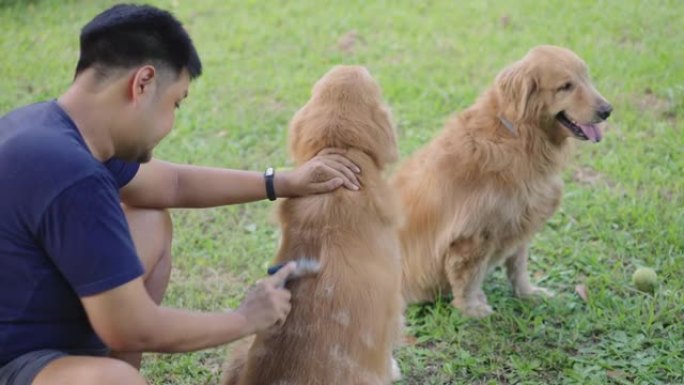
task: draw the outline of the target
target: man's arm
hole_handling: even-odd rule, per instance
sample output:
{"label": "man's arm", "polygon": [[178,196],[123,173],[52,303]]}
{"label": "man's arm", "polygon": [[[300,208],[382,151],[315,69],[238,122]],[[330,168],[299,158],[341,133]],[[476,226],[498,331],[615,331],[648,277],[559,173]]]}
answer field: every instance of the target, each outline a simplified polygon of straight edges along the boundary
{"label": "man's arm", "polygon": [[[132,207],[160,208],[189,207],[210,207],[261,200],[266,198],[264,179],[262,172],[256,172],[176,164],[154,159],[150,162],[142,165],[134,178],[121,191],[121,200]],[[292,171],[276,171],[274,180],[275,192],[278,197],[289,197],[328,192],[341,186],[355,190],[359,188],[359,181],[355,174],[361,171],[353,163],[343,156],[344,150],[327,149],[305,164]]]}
{"label": "man's arm", "polygon": [[282,284],[295,267],[295,263],[291,263],[272,276],[262,280],[248,293],[246,298],[237,310],[228,312],[197,312],[161,307],[154,303],[145,290],[142,278],[138,278],[116,288],[94,295],[81,298],[92,327],[106,345],[117,351],[126,352],[188,352],[221,345],[266,329],[279,321],[284,321],[290,309],[290,292],[282,288]]}

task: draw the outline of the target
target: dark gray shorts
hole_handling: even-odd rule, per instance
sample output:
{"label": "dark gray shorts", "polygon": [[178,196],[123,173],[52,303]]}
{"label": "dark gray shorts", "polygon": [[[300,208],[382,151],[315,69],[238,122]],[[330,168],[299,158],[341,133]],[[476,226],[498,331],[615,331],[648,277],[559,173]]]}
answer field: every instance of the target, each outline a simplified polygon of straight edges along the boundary
{"label": "dark gray shorts", "polygon": [[27,353],[16,358],[0,368],[0,385],[30,385],[39,372],[49,363],[58,358],[69,355],[67,353],[57,350],[40,350]]}

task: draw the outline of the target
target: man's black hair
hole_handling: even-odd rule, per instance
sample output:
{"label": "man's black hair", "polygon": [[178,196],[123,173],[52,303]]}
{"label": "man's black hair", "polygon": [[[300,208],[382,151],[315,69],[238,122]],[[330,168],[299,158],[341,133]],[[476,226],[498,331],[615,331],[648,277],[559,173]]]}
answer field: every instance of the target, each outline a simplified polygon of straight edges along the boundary
{"label": "man's black hair", "polygon": [[80,38],[80,56],[76,70],[76,76],[88,67],[101,66],[107,68],[131,68],[138,65],[160,63],[169,67],[178,75],[185,67],[188,71],[192,80],[202,73],[202,65],[191,38],[178,20],[169,12],[147,5],[119,4],[101,13],[82,28]]}

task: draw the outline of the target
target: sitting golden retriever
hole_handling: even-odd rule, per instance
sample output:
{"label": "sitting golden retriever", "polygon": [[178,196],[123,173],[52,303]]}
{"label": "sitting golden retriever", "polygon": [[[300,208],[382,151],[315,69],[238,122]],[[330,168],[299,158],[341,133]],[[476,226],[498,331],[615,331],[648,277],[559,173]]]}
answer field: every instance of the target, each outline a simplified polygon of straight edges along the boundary
{"label": "sitting golden retriever", "polygon": [[397,158],[396,136],[389,111],[382,101],[380,87],[363,66],[336,66],[315,84],[310,101],[294,116],[290,124],[290,149],[296,165],[302,164],[326,147],[347,148],[346,156],[361,168],[361,191],[352,191],[342,188],[332,193],[285,200],[278,209],[282,230],[282,242],[275,263],[281,263],[307,257],[320,261],[320,272],[315,275],[291,281],[287,284],[292,294],[292,311],[282,327],[257,336],[245,356],[244,349],[236,349],[224,377],[224,384],[259,385],[281,384],[314,385],[333,385],[390,384],[392,372],[392,348],[401,336],[402,311],[400,249],[398,238],[398,203],[382,174],[383,168]]}
{"label": "sitting golden retriever", "polygon": [[561,174],[570,146],[570,138],[600,142],[602,134],[599,126],[611,113],[612,107],[596,90],[590,81],[586,65],[577,55],[567,49],[551,46],[540,46],[533,49],[522,59],[506,68],[497,76],[493,86],[470,107],[448,122],[442,132],[430,143],[408,159],[396,172],[391,183],[399,193],[406,219],[400,231],[403,256],[403,293],[408,302],[430,301],[440,294],[453,293],[452,305],[468,316],[483,317],[492,312],[481,286],[487,271],[501,263],[505,264],[508,277],[516,294],[522,296],[535,294],[552,295],[548,290],[531,285],[527,271],[528,243],[560,205],[563,188]]}

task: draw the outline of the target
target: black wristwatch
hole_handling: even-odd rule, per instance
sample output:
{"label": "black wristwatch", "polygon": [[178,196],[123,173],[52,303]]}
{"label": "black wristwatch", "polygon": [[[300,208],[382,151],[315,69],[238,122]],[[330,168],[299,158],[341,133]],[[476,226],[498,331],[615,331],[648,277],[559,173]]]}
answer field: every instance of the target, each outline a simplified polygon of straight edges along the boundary
{"label": "black wristwatch", "polygon": [[270,201],[275,201],[277,197],[275,192],[274,185],[274,179],[275,171],[273,167],[270,167],[265,170],[264,174],[264,178],[266,191],[267,196]]}

